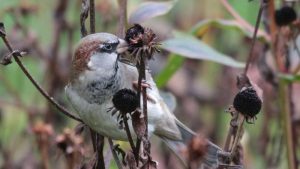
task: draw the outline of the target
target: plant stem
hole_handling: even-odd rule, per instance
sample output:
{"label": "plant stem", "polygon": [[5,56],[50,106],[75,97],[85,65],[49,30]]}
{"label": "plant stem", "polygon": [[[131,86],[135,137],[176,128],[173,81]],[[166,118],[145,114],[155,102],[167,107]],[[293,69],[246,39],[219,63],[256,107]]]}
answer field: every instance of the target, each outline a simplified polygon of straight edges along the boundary
{"label": "plant stem", "polygon": [[[148,139],[148,119],[147,104],[147,95],[146,88],[144,87],[142,87],[143,104],[143,108],[144,118],[146,126],[145,135],[146,139]],[[143,56],[141,59],[140,70],[141,70],[140,74],[141,73],[140,75],[142,76],[142,79],[146,80],[145,65],[145,61]]]}
{"label": "plant stem", "polygon": [[110,147],[111,150],[115,161],[118,168],[119,169],[123,169],[122,165],[115,150],[114,149],[114,145],[112,139],[108,138],[108,140]]}
{"label": "plant stem", "polygon": [[23,72],[26,76],[37,89],[41,94],[61,112],[67,116],[77,121],[82,122],[82,120],[76,117],[70,112],[65,108],[62,106],[50,96],[49,95],[36,81],[31,75],[18,57],[19,57],[23,56],[18,51],[14,51],[7,38],[4,32],[4,27],[2,31],[0,34],[3,41],[10,52],[11,52],[14,59]]}
{"label": "plant stem", "polygon": [[127,26],[127,0],[118,0],[119,8],[119,16],[118,29],[118,33],[117,33],[119,37],[124,38],[125,36],[125,29]]}
{"label": "plant stem", "polygon": [[231,148],[231,157],[233,157],[235,152],[236,152],[236,151],[238,144],[239,143],[241,138],[243,134],[243,126],[245,119],[244,115],[241,115],[240,123],[239,121],[238,127],[234,141]]}
{"label": "plant stem", "polygon": [[134,153],[135,151],[136,153],[136,148],[133,141],[132,136],[130,132],[130,129],[128,123],[128,119],[126,115],[127,114],[123,114],[123,121],[125,126],[125,130],[129,141],[131,147]]}
{"label": "plant stem", "polygon": [[297,160],[295,154],[296,154],[294,144],[292,129],[292,123],[290,109],[288,92],[286,82],[285,84],[283,80],[280,80],[279,85],[279,102],[283,120],[283,124],[285,128],[285,132],[284,132],[286,140],[288,163],[288,168],[291,169],[296,169],[297,167]]}
{"label": "plant stem", "polygon": [[262,3],[261,1],[260,7],[257,18],[254,32],[251,45],[249,55],[247,60],[245,69],[244,70],[244,74],[247,74],[248,69],[250,64],[253,59],[254,56],[253,55],[254,48],[257,37],[257,34],[260,23],[261,18],[263,10],[266,5],[264,1]]}
{"label": "plant stem", "polygon": [[85,22],[88,16],[90,7],[89,2],[88,0],[82,0],[81,6],[80,21],[80,27],[81,37],[83,37],[87,35],[87,31],[85,26]]}
{"label": "plant stem", "polygon": [[95,33],[95,2],[94,0],[90,0],[90,11],[89,9],[90,13],[90,32],[91,34]]}

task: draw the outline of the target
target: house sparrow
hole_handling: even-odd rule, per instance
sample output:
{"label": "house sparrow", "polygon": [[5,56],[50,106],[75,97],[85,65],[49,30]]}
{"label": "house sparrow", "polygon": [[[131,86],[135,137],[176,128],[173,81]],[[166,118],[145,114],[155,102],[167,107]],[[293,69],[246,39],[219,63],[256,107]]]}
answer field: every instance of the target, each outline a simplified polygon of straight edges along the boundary
{"label": "house sparrow", "polygon": [[[126,50],[126,42],[114,35],[107,33],[95,33],[87,36],[81,39],[75,50],[72,62],[72,73],[70,82],[65,89],[67,97],[83,122],[91,128],[100,134],[115,140],[127,140],[127,136],[125,130],[120,129],[118,120],[116,115],[113,116],[107,112],[113,105],[112,100],[114,94],[122,88],[134,89],[133,82],[138,80],[138,73],[136,68],[118,61],[118,55]],[[146,78],[147,83],[151,87],[147,89],[147,93],[152,100],[148,102],[148,131],[150,136],[153,134],[163,139],[171,149],[178,152],[176,147],[185,143],[193,137],[194,133],[184,125],[171,113],[161,97],[154,81],[147,71]],[[208,141],[208,151],[204,159],[204,164],[214,168],[218,166],[218,155],[221,150],[219,147]],[[134,133],[131,125],[131,133]]]}

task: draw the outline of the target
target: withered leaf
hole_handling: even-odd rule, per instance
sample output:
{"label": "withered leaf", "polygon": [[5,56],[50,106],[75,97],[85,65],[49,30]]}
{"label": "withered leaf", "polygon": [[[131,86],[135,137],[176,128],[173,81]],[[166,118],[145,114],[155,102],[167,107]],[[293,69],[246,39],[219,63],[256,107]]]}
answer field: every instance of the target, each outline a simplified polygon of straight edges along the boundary
{"label": "withered leaf", "polygon": [[125,159],[127,164],[130,169],[137,169],[137,167],[134,154],[130,151],[126,153]]}
{"label": "withered leaf", "polygon": [[140,139],[145,135],[146,127],[145,122],[143,118],[141,118],[141,112],[137,111],[134,113],[133,113],[131,117],[132,117],[132,125],[135,132],[138,138]]}

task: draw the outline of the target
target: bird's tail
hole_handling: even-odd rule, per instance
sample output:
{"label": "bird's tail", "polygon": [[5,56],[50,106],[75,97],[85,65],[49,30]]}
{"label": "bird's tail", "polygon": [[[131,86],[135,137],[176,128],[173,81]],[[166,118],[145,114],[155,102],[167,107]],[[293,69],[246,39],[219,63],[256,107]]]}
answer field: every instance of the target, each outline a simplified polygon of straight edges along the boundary
{"label": "bird's tail", "polygon": [[[181,150],[183,149],[181,148],[187,148],[187,146],[191,140],[196,134],[183,124],[179,121],[177,120],[176,122],[178,127],[180,131],[182,136],[182,140],[180,141],[171,140],[166,138],[162,138],[163,140],[166,144],[174,153],[180,160],[185,166],[189,166],[187,164],[187,160],[180,154],[182,154]],[[206,154],[203,159],[201,165],[206,168],[214,169],[218,168],[219,164],[219,162],[218,158],[220,152],[222,152],[222,149],[213,143],[211,141],[207,140],[208,146]]]}

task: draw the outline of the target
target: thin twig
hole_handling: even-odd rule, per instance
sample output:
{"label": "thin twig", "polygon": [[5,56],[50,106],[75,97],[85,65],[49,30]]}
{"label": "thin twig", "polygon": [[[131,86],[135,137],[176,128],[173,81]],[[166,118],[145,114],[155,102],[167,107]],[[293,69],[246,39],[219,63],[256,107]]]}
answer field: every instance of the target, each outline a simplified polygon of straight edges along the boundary
{"label": "thin twig", "polygon": [[[250,32],[253,32],[255,28],[253,28],[253,26],[240,16],[228,2],[228,0],[221,0],[221,2],[226,9],[236,20],[238,22],[246,29]],[[265,31],[259,30],[259,34],[264,37],[267,41],[270,41],[270,37]]]}
{"label": "thin twig", "polygon": [[89,9],[90,9],[89,7],[90,5],[88,0],[82,0],[81,7],[80,22],[81,30],[80,28],[81,33],[81,37],[83,37],[87,35],[87,31],[85,26],[85,22],[87,18],[89,13]]}
{"label": "thin twig", "polygon": [[32,83],[43,96],[50,102],[59,110],[64,114],[69,117],[80,122],[82,122],[82,120],[76,117],[70,112],[51,97],[49,95],[36,81],[31,75],[18,57],[19,57],[23,56],[18,51],[14,51],[9,42],[6,36],[4,28],[4,24],[3,26],[3,29],[1,30],[0,35],[3,41],[10,52],[11,52],[14,59],[23,72],[26,76]]}
{"label": "thin twig", "polygon": [[288,159],[288,163],[289,169],[296,169],[297,167],[297,161],[295,156],[295,152],[296,150],[294,147],[293,133],[292,128],[291,111],[289,103],[290,103],[289,100],[287,85],[281,80],[279,84],[279,92],[280,106],[283,118],[284,128],[285,126],[285,132],[284,132],[286,140],[287,155]]}
{"label": "thin twig", "polygon": [[122,38],[126,37],[125,36],[125,29],[127,26],[127,0],[118,0],[119,8],[119,14],[118,31],[118,36]]}
{"label": "thin twig", "polygon": [[90,9],[89,7],[90,11],[90,32],[91,34],[95,33],[95,2],[94,0],[90,0]]}
{"label": "thin twig", "polygon": [[117,165],[118,169],[123,169],[122,165],[115,150],[114,149],[114,145],[112,139],[108,138],[108,140],[110,147],[111,150],[114,158]]}
{"label": "thin twig", "polygon": [[[139,75],[138,78],[138,86],[137,95],[139,98],[139,107],[141,107],[140,102],[141,104],[141,98],[140,100],[141,96],[140,98],[141,94],[141,87],[143,76],[142,77],[141,72],[142,74],[140,66],[138,63],[137,66],[136,66],[138,70]],[[137,137],[136,148],[137,152],[139,152],[141,145],[142,140],[141,139]],[[139,159],[139,154],[135,154],[135,158],[137,159]],[[147,125],[146,122],[145,124]],[[138,161],[140,160],[136,160]]]}
{"label": "thin twig", "polygon": [[254,48],[257,37],[257,34],[259,27],[262,14],[263,11],[266,5],[264,0],[262,3],[261,1],[260,7],[257,18],[254,32],[251,45],[249,55],[247,60],[245,69],[244,70],[244,74],[247,74],[248,69],[250,64],[253,59],[254,56],[253,55]]}
{"label": "thin twig", "polygon": [[103,153],[104,147],[104,136],[100,135],[101,134],[96,133],[96,143],[97,159],[95,169],[105,169],[105,165]]}
{"label": "thin twig", "polygon": [[[138,85],[138,93],[139,99],[142,93],[143,103],[143,109],[142,107],[144,117],[145,127],[146,125],[144,137],[146,142],[148,143],[144,144],[144,148],[148,158],[148,160],[145,165],[146,168],[149,168],[149,162],[151,159],[150,155],[151,153],[151,145],[149,140],[148,131],[148,121],[147,102],[147,94],[146,87],[142,86],[142,81],[145,80],[146,80],[146,71],[145,60],[143,60],[149,57],[144,56],[142,52],[138,57],[140,57],[140,62],[137,66],[139,74]],[[137,144],[140,143],[141,140],[138,139]],[[139,152],[139,148],[141,147],[137,147],[137,152]],[[137,156],[138,156],[138,153],[134,155]],[[138,160],[139,157],[137,157]],[[141,145],[136,145],[139,146]],[[139,103],[141,103],[140,101]]]}
{"label": "thin twig", "polygon": [[134,153],[136,150],[136,148],[133,141],[132,136],[130,132],[130,129],[128,123],[128,119],[126,114],[123,114],[123,121],[125,126],[125,130],[128,138],[128,140],[133,151]]}
{"label": "thin twig", "polygon": [[242,115],[241,118],[240,123],[239,121],[237,132],[235,133],[237,133],[235,137],[234,141],[231,148],[231,156],[233,156],[235,154],[236,150],[237,147],[239,143],[242,136],[243,132],[242,133],[243,126],[245,119],[244,115]]}

